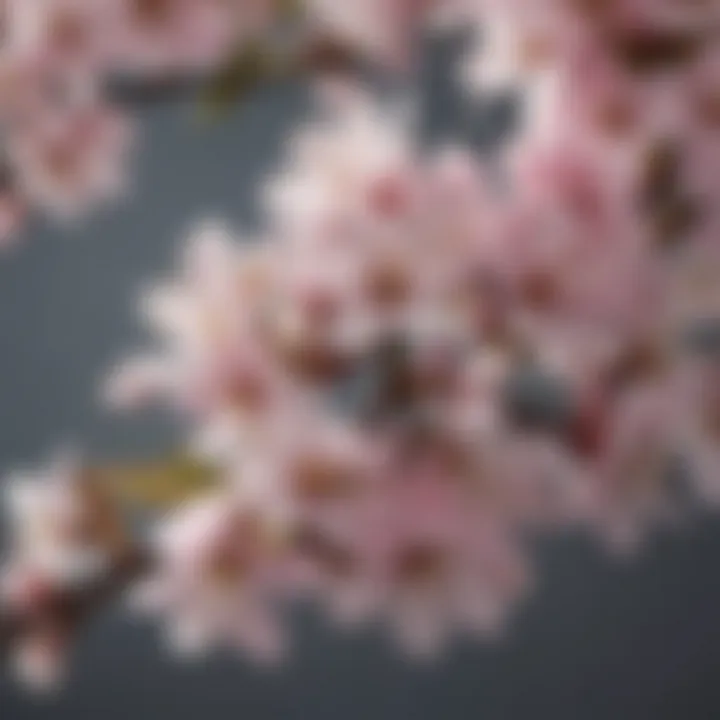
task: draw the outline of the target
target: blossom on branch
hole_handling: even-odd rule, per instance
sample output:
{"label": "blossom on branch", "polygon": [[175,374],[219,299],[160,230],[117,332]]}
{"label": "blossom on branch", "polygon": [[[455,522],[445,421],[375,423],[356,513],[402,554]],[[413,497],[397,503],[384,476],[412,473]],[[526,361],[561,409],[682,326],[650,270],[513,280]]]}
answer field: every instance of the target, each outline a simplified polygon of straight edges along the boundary
{"label": "blossom on branch", "polygon": [[[460,146],[422,147],[415,108],[378,101],[349,82],[320,83],[319,113],[291,136],[287,156],[261,190],[266,222],[261,232],[241,238],[218,221],[199,226],[186,242],[175,275],[150,287],[140,305],[152,335],[152,348],[119,364],[105,387],[109,404],[125,409],[159,401],[174,408],[187,426],[186,447],[212,470],[212,490],[154,520],[149,562],[124,567],[129,543],[109,507],[89,487],[80,468],[59,466],[19,488],[3,603],[23,619],[18,635],[38,678],[56,669],[86,604],[77,598],[107,575],[114,591],[139,582],[133,594],[141,607],[165,618],[172,643],[185,652],[230,645],[262,661],[278,660],[286,645],[282,614],[298,598],[312,598],[342,626],[381,622],[411,656],[432,657],[457,633],[494,637],[533,584],[532,538],[567,526],[586,530],[620,552],[635,551],[656,526],[676,523],[693,502],[717,503],[720,450],[720,297],[718,93],[718,4],[647,0],[590,2],[503,0],[302,2],[273,16],[271,3],[185,0],[106,0],[119,33],[101,46],[93,34],[108,19],[77,0],[35,1],[10,19],[11,41],[0,55],[0,111],[8,179],[2,184],[3,230],[12,231],[28,201],[70,215],[118,190],[127,138],[124,122],[103,105],[102,81],[115,69],[159,77],[207,69],[241,46],[272,35],[271,71],[317,41],[400,69],[438,13],[489,33],[470,71],[483,88],[518,79],[527,94],[521,131],[491,162]],[[58,591],[73,592],[71,622],[58,613]],[[286,56],[278,50],[284,21],[297,33]],[[236,83],[232,62],[223,82]]]}

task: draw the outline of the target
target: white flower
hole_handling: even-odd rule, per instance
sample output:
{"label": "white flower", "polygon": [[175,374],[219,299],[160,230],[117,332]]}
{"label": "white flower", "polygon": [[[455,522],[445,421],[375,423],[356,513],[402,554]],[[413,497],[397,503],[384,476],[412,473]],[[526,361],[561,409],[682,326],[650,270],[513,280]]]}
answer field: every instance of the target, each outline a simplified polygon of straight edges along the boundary
{"label": "white flower", "polygon": [[82,585],[95,579],[107,570],[112,560],[125,544],[124,533],[115,509],[101,487],[96,485],[74,458],[64,455],[42,471],[16,473],[7,480],[7,494],[12,530],[9,565],[29,569],[55,586],[71,586]]}

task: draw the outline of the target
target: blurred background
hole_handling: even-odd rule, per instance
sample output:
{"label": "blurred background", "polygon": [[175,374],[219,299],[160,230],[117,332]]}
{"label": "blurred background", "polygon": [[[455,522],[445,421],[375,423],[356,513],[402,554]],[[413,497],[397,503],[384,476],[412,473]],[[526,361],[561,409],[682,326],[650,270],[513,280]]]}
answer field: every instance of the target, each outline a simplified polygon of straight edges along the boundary
{"label": "blurred background", "polygon": [[[436,665],[411,666],[395,653],[381,632],[341,637],[309,612],[298,613],[295,650],[290,661],[278,670],[260,670],[239,658],[219,656],[200,664],[180,663],[164,651],[156,630],[115,612],[91,625],[78,648],[68,687],[53,698],[30,697],[0,676],[0,719],[5,720],[59,719],[76,720],[231,718],[298,720],[472,719],[495,720],[717,720],[720,712],[720,518],[707,517],[689,528],[657,537],[639,560],[617,564],[583,538],[561,538],[539,549],[541,585],[516,618],[508,637],[496,645],[460,645]],[[22,245],[0,259],[0,469],[36,463],[63,445],[78,446],[98,458],[155,457],[174,448],[178,435],[171,419],[157,414],[121,418],[104,413],[97,398],[98,385],[114,362],[144,339],[134,304],[140,287],[172,268],[176,249],[193,222],[209,216],[227,218],[240,230],[260,222],[255,201],[259,182],[277,163],[289,131],[308,111],[307,97],[299,87],[287,86],[265,90],[214,126],[197,122],[192,101],[178,100],[142,107],[140,143],[132,192],[124,201],[79,227],[31,226]],[[427,139],[462,136],[484,150],[492,149],[513,123],[509,104],[465,108],[443,71],[443,52],[423,72]]]}

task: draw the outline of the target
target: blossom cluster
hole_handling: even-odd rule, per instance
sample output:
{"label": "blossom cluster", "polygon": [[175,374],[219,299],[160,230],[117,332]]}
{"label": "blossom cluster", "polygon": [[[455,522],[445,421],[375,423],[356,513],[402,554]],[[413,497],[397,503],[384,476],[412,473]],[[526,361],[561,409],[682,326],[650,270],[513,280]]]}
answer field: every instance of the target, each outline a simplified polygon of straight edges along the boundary
{"label": "blossom cluster", "polygon": [[[15,238],[28,212],[42,210],[62,219],[72,219],[117,196],[126,188],[127,160],[133,146],[134,124],[125,106],[131,101],[113,88],[150,88],[208,77],[242,49],[257,46],[260,53],[276,53],[289,14],[293,20],[292,37],[285,44],[300,49],[333,35],[355,50],[399,65],[401,52],[394,42],[409,29],[410,9],[401,10],[400,3],[366,2],[340,3],[311,0],[289,3],[278,0],[1,0],[0,5],[0,129],[1,135],[0,236],[6,243]],[[375,38],[383,31],[387,36],[381,44]],[[407,36],[402,46],[409,48]]]}
{"label": "blossom cluster", "polygon": [[38,208],[64,218],[76,217],[98,203],[109,199],[123,190],[126,159],[131,146],[131,120],[107,98],[108,79],[119,74],[149,77],[196,70],[218,60],[240,33],[259,21],[255,16],[264,3],[247,0],[231,3],[184,0],[161,2],[137,0],[3,0],[0,4],[0,21],[3,37],[0,52],[0,121],[2,129],[2,236],[7,240],[14,236],[28,210]]}
{"label": "blossom cluster", "polygon": [[[467,77],[485,87],[512,79],[524,85],[527,121],[493,166],[464,147],[418,148],[411,109],[377,101],[346,83],[323,85],[318,116],[290,139],[288,159],[262,190],[267,221],[259,235],[242,238],[218,221],[198,227],[185,247],[177,273],[142,297],[142,310],[158,343],[149,351],[120,364],[104,393],[112,405],[130,408],[158,400],[169,404],[189,422],[188,447],[217,475],[217,489],[172,511],[152,534],[150,570],[132,594],[136,606],[166,618],[172,644],[187,652],[227,643],[268,662],[284,651],[283,607],[299,598],[312,597],[342,626],[381,621],[412,656],[433,656],[456,632],[495,637],[533,583],[532,540],[538,534],[569,526],[589,530],[617,551],[632,551],[656,525],[677,520],[688,496],[710,503],[720,499],[720,294],[720,203],[714,181],[720,171],[719,4],[662,0],[575,2],[569,0],[307,1],[316,21],[384,62],[401,63],[419,30],[447,10],[445,20],[469,19],[485,30],[480,55],[467,62]],[[49,473],[18,512],[21,522],[7,577],[31,575],[54,587],[69,587],[112,566],[120,531],[107,534],[106,506],[90,505],[74,481],[61,490],[84,510],[66,518],[66,501],[54,500],[58,478],[84,476],[63,466]],[[30,507],[51,511],[45,528],[69,525],[50,545],[27,540],[24,520]],[[202,36],[202,63],[227,43],[223,34]],[[148,61],[132,32],[132,57]],[[53,67],[72,66],[72,57],[58,54]],[[99,530],[86,535],[86,510]],[[10,603],[31,602],[15,589]],[[207,27],[196,17],[184,29]],[[182,7],[216,7],[187,0]],[[50,2],[47,7],[88,5]]]}
{"label": "blossom cluster", "polygon": [[[458,147],[418,153],[407,118],[346,88],[333,88],[324,116],[294,137],[290,162],[265,188],[269,221],[263,238],[238,241],[221,225],[202,226],[189,241],[178,277],[159,285],[144,299],[143,308],[160,341],[158,349],[124,364],[110,382],[109,395],[116,404],[135,405],[160,396],[191,418],[193,449],[216,464],[239,507],[257,514],[281,535],[272,560],[292,592],[309,590],[339,621],[387,620],[404,646],[417,655],[434,652],[456,630],[495,634],[532,579],[526,539],[535,532],[569,524],[589,526],[618,549],[634,548],[652,526],[677,514],[673,468],[681,454],[695,464],[687,482],[705,499],[717,498],[717,369],[713,359],[685,344],[683,328],[708,317],[677,277],[685,265],[682,251],[669,256],[637,199],[646,172],[624,148],[612,153],[594,137],[524,138],[500,183],[468,152]],[[232,625],[215,638],[242,638],[243,614],[212,613],[209,606],[178,609],[155,598],[183,629],[208,639],[207,621],[223,617]],[[198,590],[206,591],[212,564],[192,573]],[[189,539],[196,512],[193,507],[177,519]],[[254,587],[244,562],[239,570],[246,593]],[[228,513],[227,495],[216,512]],[[186,559],[205,554],[174,551]]]}

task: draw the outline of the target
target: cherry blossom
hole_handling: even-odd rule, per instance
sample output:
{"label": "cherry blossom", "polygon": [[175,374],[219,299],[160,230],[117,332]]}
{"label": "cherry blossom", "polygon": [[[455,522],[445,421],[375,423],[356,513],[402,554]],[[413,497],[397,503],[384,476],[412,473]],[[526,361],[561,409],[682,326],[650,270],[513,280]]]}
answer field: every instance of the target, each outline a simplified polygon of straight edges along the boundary
{"label": "cherry blossom", "polygon": [[91,206],[113,199],[124,190],[125,179],[124,168],[132,141],[132,132],[125,119],[106,108],[89,106],[76,108],[48,117],[37,126],[18,132],[9,151],[10,163],[14,167],[17,185],[25,197],[61,217],[72,218],[84,213]]}
{"label": "cherry blossom", "polygon": [[[459,633],[495,637],[533,584],[532,539],[564,527],[583,528],[615,551],[636,551],[657,526],[677,524],[691,504],[719,502],[718,272],[718,5],[664,0],[569,2],[562,0],[306,1],[288,11],[263,0],[104,0],[96,6],[73,0],[7,0],[8,44],[0,53],[0,119],[3,147],[0,235],[9,238],[30,206],[73,217],[122,190],[129,123],[106,102],[105,83],[117,72],[156,79],[208,72],[238,50],[270,39],[274,62],[302,47],[327,41],[395,72],[408,69],[439,14],[474,34],[463,73],[483,93],[511,84],[522,92],[523,122],[492,162],[463,146],[423,146],[416,99],[383,101],[345,81],[316,84],[318,113],[290,136],[286,156],[260,189],[265,224],[250,236],[212,220],[192,231],[173,275],[151,285],[140,304],[151,335],[150,348],[118,364],[104,390],[110,404],[123,410],[161,401],[183,419],[187,449],[212,467],[214,490],[157,518],[149,535],[150,559],[131,594],[141,608],[164,618],[173,647],[189,653],[230,645],[262,661],[277,661],[286,647],[283,618],[287,604],[309,596],[342,625],[380,622],[413,657],[432,657]],[[56,677],[77,625],[54,615],[58,590],[82,591],[113,569],[130,544],[115,513],[77,464],[58,464],[38,476],[11,481],[14,527],[1,601],[30,620],[15,644],[20,667],[38,682]],[[678,463],[688,467],[678,493]]]}
{"label": "cherry blossom", "polygon": [[61,457],[56,463],[37,473],[19,473],[9,478],[7,482],[13,524],[16,529],[11,555],[20,563],[30,565],[57,582],[83,582],[85,578],[102,571],[112,554],[122,550],[124,539],[119,520],[102,491],[72,458]]}
{"label": "cherry blossom", "polygon": [[270,526],[250,508],[233,496],[219,495],[197,501],[189,508],[181,508],[163,523],[156,534],[154,549],[157,558],[155,572],[135,589],[134,605],[147,612],[162,612],[169,615],[169,640],[179,652],[196,654],[219,644],[243,649],[256,659],[268,662],[276,661],[283,652],[283,639],[277,619],[273,616],[271,591],[278,581],[276,564],[281,544],[280,529]]}
{"label": "cherry blossom", "polygon": [[117,45],[119,49],[117,62],[121,68],[142,73],[171,73],[202,70],[218,62],[239,42],[253,36],[267,24],[272,15],[272,3],[268,0],[120,0],[115,0],[117,24],[115,31]]}
{"label": "cherry blossom", "polygon": [[308,12],[317,25],[319,32],[335,36],[350,43],[370,58],[396,68],[407,68],[417,50],[418,42],[434,10],[443,3],[436,0],[350,0],[344,3],[337,3],[330,0],[304,0]]}
{"label": "cherry blossom", "polygon": [[47,687],[54,685],[62,675],[68,648],[73,639],[75,619],[66,613],[62,598],[88,589],[112,571],[114,564],[124,557],[129,547],[129,539],[117,508],[103,488],[74,458],[65,455],[41,471],[16,473],[7,480],[6,490],[9,499],[11,538],[8,557],[1,577],[0,592],[7,612],[26,619],[22,634],[17,638],[13,651],[15,666],[21,677],[34,686]]}

